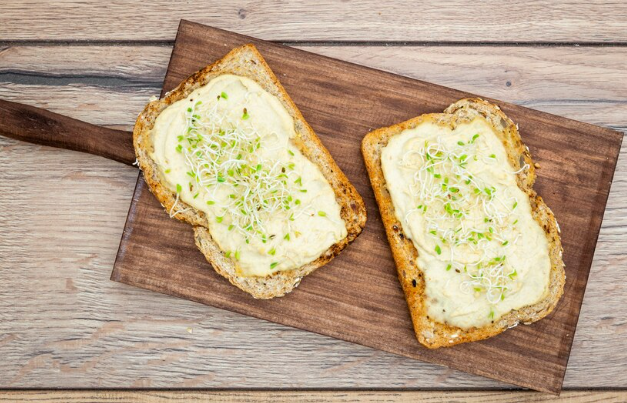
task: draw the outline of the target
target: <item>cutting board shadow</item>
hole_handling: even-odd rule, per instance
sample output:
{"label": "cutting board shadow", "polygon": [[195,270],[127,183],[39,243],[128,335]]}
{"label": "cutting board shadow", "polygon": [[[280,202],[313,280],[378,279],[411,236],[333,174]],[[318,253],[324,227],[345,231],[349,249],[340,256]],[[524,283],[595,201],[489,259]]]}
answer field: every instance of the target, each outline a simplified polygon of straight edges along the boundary
{"label": "cutting board shadow", "polygon": [[117,281],[310,331],[405,356],[543,391],[558,393],[561,388],[598,235],[622,138],[621,133],[497,101],[504,112],[520,125],[521,136],[541,166],[535,188],[553,210],[561,226],[567,279],[564,296],[551,316],[531,326],[520,326],[490,340],[436,350],[422,348],[415,339],[408,310],[401,289],[360,151],[361,139],[372,129],[393,124],[424,113],[440,112],[451,103],[470,94],[356,65],[182,20],[163,87],[165,93],[191,74],[221,57],[234,47],[247,43],[255,44],[301,111],[365,201],[368,211],[368,222],[361,236],[330,264],[304,279],[296,290],[285,297],[272,300],[256,300],[234,287],[214,272],[194,244],[191,226],[169,218],[139,176],[111,279]]}

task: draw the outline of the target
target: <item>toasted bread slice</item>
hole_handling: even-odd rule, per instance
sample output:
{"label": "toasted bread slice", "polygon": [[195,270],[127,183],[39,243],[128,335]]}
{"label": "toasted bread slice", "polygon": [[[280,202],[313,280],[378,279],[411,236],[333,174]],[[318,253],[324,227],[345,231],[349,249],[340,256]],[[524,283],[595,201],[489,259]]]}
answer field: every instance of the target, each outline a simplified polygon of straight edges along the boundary
{"label": "toasted bread slice", "polygon": [[365,225],[366,219],[366,211],[362,198],[345,176],[288,95],[285,90],[255,47],[249,44],[234,49],[221,59],[191,76],[163,98],[149,103],[137,119],[133,133],[136,156],[145,179],[150,189],[167,211],[171,210],[176,201],[176,192],[165,185],[163,174],[149,154],[153,148],[152,129],[159,114],[172,103],[185,98],[196,89],[205,85],[215,77],[225,74],[231,74],[246,77],[255,81],[266,91],[278,98],[294,120],[296,136],[292,141],[305,157],[316,164],[333,189],[337,201],[341,208],[341,217],[346,224],[347,236],[333,245],[314,261],[292,270],[276,272],[265,277],[246,277],[239,275],[232,259],[227,258],[210,234],[205,214],[179,200],[177,207],[181,212],[174,217],[193,226],[196,244],[217,272],[228,279],[233,284],[256,298],[266,299],[285,295],[295,288],[303,277],[327,263],[359,235]]}
{"label": "toasted bread slice", "polygon": [[[521,322],[527,324],[540,320],[552,311],[563,293],[565,276],[559,227],[552,212],[532,188],[536,176],[533,162],[528,149],[522,142],[516,125],[495,105],[480,99],[463,99],[449,106],[443,113],[425,114],[402,123],[370,132],[362,141],[362,151],[396,265],[400,282],[403,288],[411,315],[416,335],[419,342],[429,348],[446,347],[461,343],[481,340],[496,335]],[[533,218],[543,229],[549,244],[549,255],[551,266],[549,276],[549,291],[547,296],[535,304],[511,311],[485,326],[465,329],[438,322],[428,316],[425,298],[425,277],[423,269],[417,266],[418,252],[412,241],[403,235],[403,227],[396,217],[390,194],[387,189],[381,163],[382,151],[392,137],[425,122],[429,122],[452,128],[471,121],[479,116],[485,118],[505,146],[509,162],[516,172],[526,164],[529,168],[520,170],[516,175],[516,181],[519,188],[528,195],[531,205]]]}

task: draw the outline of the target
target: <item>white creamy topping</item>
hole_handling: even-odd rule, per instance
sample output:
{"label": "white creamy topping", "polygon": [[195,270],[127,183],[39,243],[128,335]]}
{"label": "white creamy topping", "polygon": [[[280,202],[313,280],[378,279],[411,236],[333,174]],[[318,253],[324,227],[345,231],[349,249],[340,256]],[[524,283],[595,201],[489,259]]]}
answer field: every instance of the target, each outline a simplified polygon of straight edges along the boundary
{"label": "white creamy topping", "polygon": [[392,137],[382,153],[382,166],[397,218],[401,223],[406,236],[412,240],[418,251],[417,265],[425,272],[426,304],[429,316],[438,321],[463,328],[480,327],[513,310],[536,303],[548,294],[550,263],[548,242],[540,225],[532,218],[529,197],[517,187],[515,170],[509,165],[505,148],[488,123],[481,117],[469,123],[459,125],[454,129],[427,122]]}
{"label": "white creamy topping", "polygon": [[[277,271],[291,270],[315,260],[332,245],[348,235],[332,188],[316,165],[306,158],[291,141],[296,137],[293,119],[278,99],[263,89],[253,80],[233,75],[220,75],[185,98],[170,105],[157,117],[153,130],[154,151],[150,155],[158,165],[166,183],[182,201],[206,213],[211,236],[225,254],[235,262],[241,276],[265,276]],[[181,205],[175,205],[171,212],[173,216],[181,212]]]}

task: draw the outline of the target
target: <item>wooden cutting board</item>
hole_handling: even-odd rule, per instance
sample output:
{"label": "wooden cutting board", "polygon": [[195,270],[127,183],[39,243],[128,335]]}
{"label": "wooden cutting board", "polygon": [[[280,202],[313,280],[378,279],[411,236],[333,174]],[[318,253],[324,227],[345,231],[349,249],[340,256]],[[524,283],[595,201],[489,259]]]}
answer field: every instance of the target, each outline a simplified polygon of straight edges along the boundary
{"label": "wooden cutting board", "polygon": [[247,43],[254,43],[327,148],[363,197],[368,209],[368,222],[361,236],[330,264],[304,279],[296,290],[285,297],[272,300],[255,300],[215,273],[194,244],[191,226],[169,218],[140,176],[138,180],[112,275],[113,280],[372,347],[378,349],[543,391],[558,393],[561,388],[598,235],[622,139],[621,133],[494,100],[519,125],[522,138],[541,167],[535,188],[553,210],[561,226],[567,277],[564,296],[553,313],[545,319],[530,326],[519,326],[489,340],[438,350],[427,350],[416,341],[404,297],[396,277],[396,271],[360,152],[360,143],[365,134],[374,128],[390,125],[424,113],[440,112],[451,103],[470,94],[325,57],[182,20],[163,87],[165,93],[191,74],[226,54],[231,48]]}

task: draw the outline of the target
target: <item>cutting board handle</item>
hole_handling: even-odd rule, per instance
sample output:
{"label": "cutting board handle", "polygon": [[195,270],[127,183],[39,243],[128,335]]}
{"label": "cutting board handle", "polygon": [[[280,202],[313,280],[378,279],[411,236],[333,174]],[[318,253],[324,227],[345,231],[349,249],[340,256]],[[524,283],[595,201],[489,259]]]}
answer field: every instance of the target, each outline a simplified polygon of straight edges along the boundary
{"label": "cutting board handle", "polygon": [[84,152],[100,156],[130,165],[136,161],[132,141],[132,134],[126,131],[111,129],[97,126],[35,107],[3,100],[0,100],[0,135],[32,143]]}

